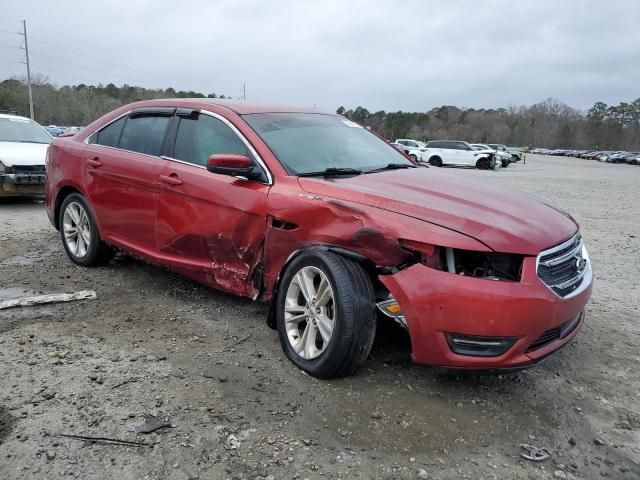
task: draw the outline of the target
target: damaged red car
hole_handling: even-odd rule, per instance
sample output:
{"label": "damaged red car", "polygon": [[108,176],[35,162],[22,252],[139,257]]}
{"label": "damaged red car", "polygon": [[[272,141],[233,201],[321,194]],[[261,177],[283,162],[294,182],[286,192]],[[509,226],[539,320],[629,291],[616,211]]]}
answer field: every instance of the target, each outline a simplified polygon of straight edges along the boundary
{"label": "damaged red car", "polygon": [[87,267],[107,263],[118,249],[170,268],[216,289],[270,302],[268,323],[277,330],[285,354],[299,367],[313,376],[328,378],[349,375],[365,362],[374,340],[378,316],[388,316],[409,331],[414,362],[456,369],[520,369],[536,364],[573,339],[583,323],[592,285],[592,267],[576,222],[569,215],[527,196],[441,169],[420,167],[370,131],[340,116],[309,109],[267,106],[212,99],[178,99],[137,102],[110,112],[74,136],[54,140],[47,157],[46,204],[50,221],[60,232],[64,248],[73,262]]}

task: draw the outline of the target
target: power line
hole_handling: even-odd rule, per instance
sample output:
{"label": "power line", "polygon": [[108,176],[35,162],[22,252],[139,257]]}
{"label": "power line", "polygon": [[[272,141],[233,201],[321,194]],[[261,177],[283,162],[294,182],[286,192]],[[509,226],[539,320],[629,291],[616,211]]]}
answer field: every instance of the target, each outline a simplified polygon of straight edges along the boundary
{"label": "power line", "polygon": [[[37,37],[31,36],[31,39],[37,42],[77,55],[113,66],[140,73],[150,76],[160,78],[164,80],[185,85],[189,85],[189,83],[176,79],[134,68],[121,64],[116,63],[93,56],[85,54],[75,50],[52,43]],[[205,86],[193,83],[192,86],[197,86],[206,90],[208,90],[212,88],[222,90],[240,90],[240,87]]]}
{"label": "power line", "polygon": [[[140,73],[147,76],[154,77],[185,86],[197,87],[204,90],[204,93],[210,93],[210,90],[217,90],[223,93],[226,91],[238,92],[242,89],[244,97],[244,87],[224,87],[211,85],[207,86],[200,84],[186,82],[173,78],[134,68],[106,60],[65,47],[34,36],[30,35],[29,39],[33,42],[39,43],[101,63],[130,71]],[[145,83],[139,79],[110,72],[86,65],[76,63],[36,51],[31,48],[31,53],[36,55],[45,57],[58,62],[64,63],[84,69],[91,70],[141,84]],[[15,35],[23,35],[18,32],[13,32],[6,30],[0,30],[0,32]],[[7,48],[22,48],[20,47],[14,47],[6,45]]]}

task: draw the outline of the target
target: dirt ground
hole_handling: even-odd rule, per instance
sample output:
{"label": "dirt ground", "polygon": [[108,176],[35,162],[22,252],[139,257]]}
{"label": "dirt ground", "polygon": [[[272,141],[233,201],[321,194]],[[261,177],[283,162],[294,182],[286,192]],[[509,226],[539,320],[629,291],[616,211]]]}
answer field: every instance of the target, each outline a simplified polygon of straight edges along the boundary
{"label": "dirt ground", "polygon": [[[265,325],[266,306],[210,290],[168,271],[120,255],[107,267],[87,270],[73,265],[65,255],[57,232],[49,225],[42,202],[0,201],[0,301],[32,294],[96,290],[98,299],[0,311],[0,479],[53,479],[67,476],[83,479],[278,479],[357,478],[406,479],[422,478],[491,479],[640,478],[640,205],[640,167],[530,155],[527,161],[496,172],[456,170],[457,174],[483,177],[492,183],[520,188],[570,212],[580,223],[594,265],[595,285],[585,327],[572,343],[540,367],[510,376],[457,377],[410,364],[406,334],[392,325],[382,325],[370,359],[358,375],[338,381],[319,381],[300,372],[284,357],[275,333]],[[145,435],[132,431],[149,413],[170,420],[173,426]],[[552,458],[539,464],[519,458],[521,442],[547,447]],[[61,434],[112,438],[145,443],[150,446],[91,444]]]}

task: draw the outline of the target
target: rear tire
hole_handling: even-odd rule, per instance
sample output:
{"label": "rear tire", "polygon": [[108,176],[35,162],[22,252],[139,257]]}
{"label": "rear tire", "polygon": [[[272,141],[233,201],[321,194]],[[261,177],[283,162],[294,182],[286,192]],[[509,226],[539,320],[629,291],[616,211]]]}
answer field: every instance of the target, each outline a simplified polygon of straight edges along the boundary
{"label": "rear tire", "polygon": [[482,158],[477,161],[476,166],[478,169],[487,170],[491,168],[491,164],[489,160],[486,158]]}
{"label": "rear tire", "polygon": [[115,256],[115,250],[107,245],[101,240],[93,214],[83,196],[77,193],[72,193],[63,200],[60,210],[59,224],[62,241],[65,250],[70,259],[75,263],[87,267],[105,265]]}
{"label": "rear tire", "polygon": [[436,167],[442,167],[443,163],[440,157],[434,156],[429,159],[429,164]]}
{"label": "rear tire", "polygon": [[330,252],[316,250],[303,253],[294,259],[285,271],[276,301],[276,324],[282,347],[288,358],[299,368],[315,377],[327,379],[347,376],[354,373],[369,355],[375,336],[376,329],[375,296],[371,281],[367,273],[360,264]]}

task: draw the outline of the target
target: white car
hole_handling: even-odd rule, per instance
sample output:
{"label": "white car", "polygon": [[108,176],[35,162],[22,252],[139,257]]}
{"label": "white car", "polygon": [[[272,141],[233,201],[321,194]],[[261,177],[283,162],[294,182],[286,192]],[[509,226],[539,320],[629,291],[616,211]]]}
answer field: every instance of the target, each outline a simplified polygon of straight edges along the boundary
{"label": "white car", "polygon": [[475,150],[469,143],[462,141],[446,141],[431,141],[427,142],[425,148],[418,150],[419,155],[418,160],[429,164],[435,166],[453,165],[458,166],[473,166],[482,169],[490,169],[495,168],[495,162],[494,151],[490,149],[484,150]]}
{"label": "white car", "polygon": [[411,139],[395,139],[394,143],[403,145],[407,147],[409,148],[407,149],[422,149],[426,147],[425,143],[417,140]]}
{"label": "white car", "polygon": [[47,149],[53,138],[44,128],[34,121],[27,118],[13,115],[0,114],[0,197],[13,196],[40,196],[44,194],[45,172],[45,162]]}
{"label": "white car", "polygon": [[495,145],[481,144],[470,144],[475,148],[479,150],[492,150],[496,159],[496,163],[500,164],[501,168],[505,168],[512,162],[512,158],[511,154],[506,151],[506,146],[504,151],[499,149]]}

